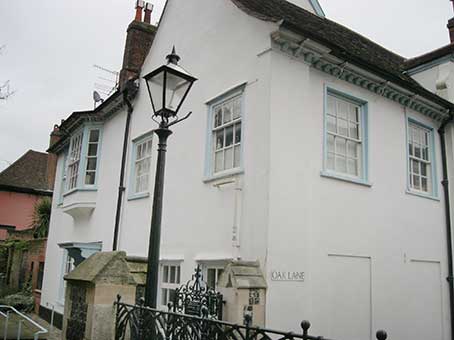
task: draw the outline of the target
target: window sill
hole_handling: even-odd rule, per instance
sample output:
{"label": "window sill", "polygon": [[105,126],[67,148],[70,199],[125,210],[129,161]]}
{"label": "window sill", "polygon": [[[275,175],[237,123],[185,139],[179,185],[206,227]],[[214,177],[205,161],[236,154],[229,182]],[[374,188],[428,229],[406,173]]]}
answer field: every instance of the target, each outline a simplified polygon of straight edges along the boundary
{"label": "window sill", "polygon": [[320,173],[321,178],[322,177],[329,178],[342,181],[356,184],[361,185],[367,187],[372,187],[372,183],[369,182],[358,178],[353,178],[324,170],[323,169]]}
{"label": "window sill", "polygon": [[420,197],[428,199],[435,201],[440,202],[440,198],[436,196],[433,196],[429,194],[425,194],[420,192],[414,191],[410,189],[407,189],[406,192],[406,194]]}
{"label": "window sill", "polygon": [[204,184],[205,183],[209,183],[214,181],[219,180],[244,174],[244,170],[241,168],[237,168],[235,169],[229,170],[219,173],[208,176],[203,179]]}
{"label": "window sill", "polygon": [[90,192],[97,191],[97,188],[74,188],[64,193],[63,196],[64,197],[68,196],[76,192]]}
{"label": "window sill", "polygon": [[146,193],[141,193],[135,194],[128,196],[128,201],[138,200],[141,199],[150,197],[150,193],[148,192],[144,192]]}

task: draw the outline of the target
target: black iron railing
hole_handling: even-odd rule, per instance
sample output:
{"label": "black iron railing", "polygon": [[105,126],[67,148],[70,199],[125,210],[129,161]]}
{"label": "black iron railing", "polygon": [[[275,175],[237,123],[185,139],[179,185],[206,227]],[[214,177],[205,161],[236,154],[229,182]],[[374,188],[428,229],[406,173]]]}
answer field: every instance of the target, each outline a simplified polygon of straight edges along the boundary
{"label": "black iron railing", "polygon": [[[143,306],[143,302],[139,305],[130,305],[121,302],[121,298],[119,295],[116,303],[115,301],[116,311],[115,340],[233,340],[330,340],[320,336],[309,335],[310,322],[306,321],[301,322],[302,333],[300,334],[254,327],[250,327],[250,318],[246,319],[245,325],[234,324],[217,320],[210,318],[206,307],[203,308],[201,317],[170,312],[153,309]],[[378,340],[387,340],[387,334],[383,331],[378,331],[376,335]]]}

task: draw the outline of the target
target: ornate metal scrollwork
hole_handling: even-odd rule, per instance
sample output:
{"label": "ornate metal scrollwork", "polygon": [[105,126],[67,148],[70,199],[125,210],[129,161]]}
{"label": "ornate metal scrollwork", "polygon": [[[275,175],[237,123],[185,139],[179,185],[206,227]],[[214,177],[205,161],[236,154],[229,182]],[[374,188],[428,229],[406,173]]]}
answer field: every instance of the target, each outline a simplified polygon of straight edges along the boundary
{"label": "ornate metal scrollwork", "polygon": [[223,299],[222,294],[209,287],[203,279],[203,277],[200,265],[198,265],[191,280],[176,290],[173,303],[169,306],[169,310],[174,312],[183,314],[207,317],[213,319],[222,320],[222,311]]}

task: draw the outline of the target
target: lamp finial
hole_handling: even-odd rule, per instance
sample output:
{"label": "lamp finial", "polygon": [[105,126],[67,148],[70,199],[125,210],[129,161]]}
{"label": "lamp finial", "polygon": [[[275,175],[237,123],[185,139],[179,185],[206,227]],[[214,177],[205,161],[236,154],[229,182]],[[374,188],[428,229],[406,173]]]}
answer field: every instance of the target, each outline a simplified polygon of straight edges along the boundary
{"label": "lamp finial", "polygon": [[176,51],[175,46],[173,46],[171,54],[167,55],[166,60],[167,58],[169,64],[170,63],[177,65],[181,58],[176,54]]}

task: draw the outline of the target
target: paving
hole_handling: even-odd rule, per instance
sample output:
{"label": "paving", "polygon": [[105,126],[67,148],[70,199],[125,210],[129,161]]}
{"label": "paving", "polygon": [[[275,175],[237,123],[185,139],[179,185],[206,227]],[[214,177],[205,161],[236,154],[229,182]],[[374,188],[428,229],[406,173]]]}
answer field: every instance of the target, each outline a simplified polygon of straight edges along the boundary
{"label": "paving", "polygon": [[[50,325],[46,322],[38,317],[37,315],[32,314],[28,316],[40,325],[49,331],[48,333],[39,335],[37,339],[60,340],[61,338],[61,331],[54,327],[51,329]],[[11,314],[8,321],[7,334],[6,340],[18,340],[18,330],[19,322],[21,318],[15,314]],[[40,330],[35,326],[27,321],[22,319],[21,332],[20,340],[35,340],[35,334]],[[5,330],[5,318],[0,317],[0,339],[4,340]]]}

